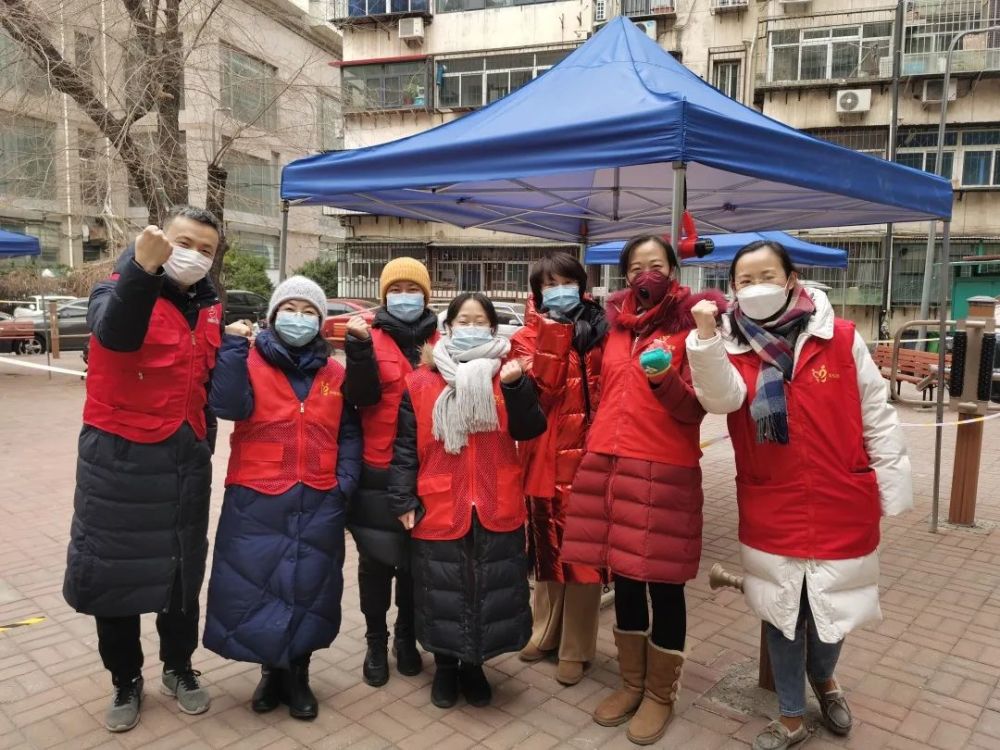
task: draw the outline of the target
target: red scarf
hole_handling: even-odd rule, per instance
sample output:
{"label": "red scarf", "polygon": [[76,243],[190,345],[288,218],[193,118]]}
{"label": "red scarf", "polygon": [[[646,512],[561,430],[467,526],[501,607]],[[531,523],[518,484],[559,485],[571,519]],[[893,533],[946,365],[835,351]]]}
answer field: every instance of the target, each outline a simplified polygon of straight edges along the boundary
{"label": "red scarf", "polygon": [[623,299],[621,309],[615,322],[625,328],[633,331],[637,336],[642,337],[659,329],[664,322],[671,317],[680,314],[684,303],[691,294],[691,290],[687,287],[680,285],[676,279],[672,279],[670,287],[662,300],[651,309],[639,311],[636,294],[630,289]]}

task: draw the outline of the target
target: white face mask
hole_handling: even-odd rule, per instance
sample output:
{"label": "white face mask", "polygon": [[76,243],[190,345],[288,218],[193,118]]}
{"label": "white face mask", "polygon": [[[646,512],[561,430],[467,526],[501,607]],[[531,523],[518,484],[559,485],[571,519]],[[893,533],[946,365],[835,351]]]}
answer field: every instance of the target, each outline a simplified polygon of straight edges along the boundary
{"label": "white face mask", "polygon": [[204,255],[192,249],[178,246],[174,246],[170,258],[164,263],[163,267],[165,274],[179,285],[186,287],[191,286],[205,278],[212,266],[213,259]]}
{"label": "white face mask", "polygon": [[768,283],[762,283],[743,288],[735,294],[740,308],[749,318],[756,320],[766,320],[777,314],[787,303],[789,293],[785,286]]}

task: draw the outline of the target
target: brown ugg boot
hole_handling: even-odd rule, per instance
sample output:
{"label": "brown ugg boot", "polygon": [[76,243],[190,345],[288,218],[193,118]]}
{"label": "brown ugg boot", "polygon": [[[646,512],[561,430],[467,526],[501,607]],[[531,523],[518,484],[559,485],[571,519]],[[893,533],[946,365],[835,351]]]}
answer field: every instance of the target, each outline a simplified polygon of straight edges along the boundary
{"label": "brown ugg boot", "polygon": [[642,700],[644,679],[646,675],[646,648],[647,636],[646,632],[622,631],[615,627],[613,631],[618,651],[618,660],[623,685],[599,704],[593,715],[594,721],[603,726],[618,726],[625,722],[631,714],[635,712]]}
{"label": "brown ugg boot", "polygon": [[631,742],[640,745],[649,745],[658,741],[663,735],[673,715],[674,706],[679,690],[684,657],[683,653],[658,647],[650,640],[647,647],[646,660],[646,670],[643,700],[628,726],[627,737]]}

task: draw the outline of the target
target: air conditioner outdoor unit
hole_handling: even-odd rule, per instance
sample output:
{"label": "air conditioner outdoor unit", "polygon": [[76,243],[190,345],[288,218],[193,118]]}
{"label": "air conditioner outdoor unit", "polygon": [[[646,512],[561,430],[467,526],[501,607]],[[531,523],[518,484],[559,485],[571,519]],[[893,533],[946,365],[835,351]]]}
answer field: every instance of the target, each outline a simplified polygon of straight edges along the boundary
{"label": "air conditioner outdoor unit", "polygon": [[424,40],[424,19],[420,17],[413,17],[399,19],[399,39],[408,43],[422,44]]}
{"label": "air conditioner outdoor unit", "polygon": [[836,95],[836,112],[840,114],[854,114],[866,112],[871,109],[871,89],[851,89],[849,90],[839,90]]}
{"label": "air conditioner outdoor unit", "polygon": [[[940,104],[944,99],[943,79],[932,79],[923,81],[920,100],[922,104],[927,105]],[[955,101],[957,97],[957,81],[953,79],[949,80],[948,97],[948,102]]]}
{"label": "air conditioner outdoor unit", "polygon": [[893,59],[892,56],[884,56],[879,58],[879,78],[892,78]]}
{"label": "air conditioner outdoor unit", "polygon": [[811,0],[779,0],[779,4],[783,10],[790,11],[788,10],[795,11],[803,9],[811,4]]}
{"label": "air conditioner outdoor unit", "polygon": [[634,24],[650,38],[656,42],[658,38],[657,29],[657,20],[646,20],[644,21],[639,21]]}

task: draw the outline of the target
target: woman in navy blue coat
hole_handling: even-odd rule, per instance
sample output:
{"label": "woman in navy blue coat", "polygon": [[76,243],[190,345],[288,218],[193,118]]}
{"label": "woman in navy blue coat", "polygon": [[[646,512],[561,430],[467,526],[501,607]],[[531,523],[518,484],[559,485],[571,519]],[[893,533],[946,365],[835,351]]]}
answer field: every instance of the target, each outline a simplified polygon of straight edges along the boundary
{"label": "woman in navy blue coat", "polygon": [[269,308],[269,325],[251,345],[248,329],[227,328],[214,373],[209,402],[217,417],[236,421],[224,501],[216,537],[203,644],[214,652],[233,660],[262,663],[262,676],[251,702],[254,711],[265,713],[286,702],[293,718],[314,719],[319,708],[307,682],[310,653],[330,645],[338,633],[341,621],[346,505],[360,477],[362,448],[360,423],[353,407],[341,396],[344,368],[332,358],[319,332],[325,310],[325,296],[318,285],[302,277],[291,277],[276,289]]}

